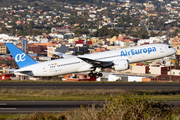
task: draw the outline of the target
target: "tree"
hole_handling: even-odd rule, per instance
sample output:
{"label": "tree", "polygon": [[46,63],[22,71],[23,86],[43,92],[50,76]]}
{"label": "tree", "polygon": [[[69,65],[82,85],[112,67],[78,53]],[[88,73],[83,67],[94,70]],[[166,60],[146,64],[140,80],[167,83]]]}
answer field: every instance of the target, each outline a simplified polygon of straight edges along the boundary
{"label": "tree", "polygon": [[52,57],[56,58],[60,58],[61,57],[55,54],[53,54]]}
{"label": "tree", "polygon": [[3,33],[8,33],[8,30],[4,25],[1,29]]}
{"label": "tree", "polygon": [[156,35],[153,31],[152,29],[150,35],[151,33],[151,37],[155,37]]}
{"label": "tree", "polygon": [[162,36],[163,34],[161,29],[158,33],[159,36]]}
{"label": "tree", "polygon": [[153,16],[150,16],[149,18],[149,22],[153,22]]}
{"label": "tree", "polygon": [[83,55],[85,53],[83,51],[79,51],[78,54],[79,55]]}
{"label": "tree", "polygon": [[15,29],[12,28],[10,31],[11,34],[14,35],[15,35],[16,32]]}
{"label": "tree", "polygon": [[82,35],[83,34],[89,34],[89,31],[86,29],[81,29],[83,30],[79,29],[77,30],[75,30],[75,34],[78,36]]}
{"label": "tree", "polygon": [[179,66],[178,59],[175,59],[174,61],[175,69],[179,69]]}
{"label": "tree", "polygon": [[140,29],[137,33],[137,37],[142,39],[146,39],[150,37],[148,37],[148,32],[145,25],[142,25]]}
{"label": "tree", "polygon": [[28,26],[31,30],[34,26],[34,22],[32,21],[30,21],[28,25]]}
{"label": "tree", "polygon": [[178,29],[175,29],[171,35],[172,35],[172,37],[176,36],[178,32]]}

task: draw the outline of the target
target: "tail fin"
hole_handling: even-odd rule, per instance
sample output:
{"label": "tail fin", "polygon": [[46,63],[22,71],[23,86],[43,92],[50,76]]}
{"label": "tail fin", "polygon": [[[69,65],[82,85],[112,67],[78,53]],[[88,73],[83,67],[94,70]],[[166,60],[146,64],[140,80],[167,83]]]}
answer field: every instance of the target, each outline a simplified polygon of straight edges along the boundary
{"label": "tail fin", "polygon": [[38,63],[37,62],[29,56],[26,54],[21,50],[13,44],[11,43],[5,43],[10,52],[17,64],[19,68],[25,67],[31,65]]}

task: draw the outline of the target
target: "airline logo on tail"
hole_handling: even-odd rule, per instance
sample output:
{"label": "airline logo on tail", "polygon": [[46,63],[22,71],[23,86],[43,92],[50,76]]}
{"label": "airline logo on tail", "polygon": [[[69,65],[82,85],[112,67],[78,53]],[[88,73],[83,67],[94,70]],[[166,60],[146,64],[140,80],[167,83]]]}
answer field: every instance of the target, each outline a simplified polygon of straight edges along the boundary
{"label": "airline logo on tail", "polygon": [[31,65],[38,63],[39,62],[37,62],[29,56],[26,54],[21,50],[13,44],[11,43],[5,43],[7,47],[11,53],[11,54],[16,62],[19,68],[25,67]]}
{"label": "airline logo on tail", "polygon": [[20,54],[17,54],[15,57],[15,61],[17,62],[21,61],[25,61],[27,59],[25,58],[26,54],[24,53]]}

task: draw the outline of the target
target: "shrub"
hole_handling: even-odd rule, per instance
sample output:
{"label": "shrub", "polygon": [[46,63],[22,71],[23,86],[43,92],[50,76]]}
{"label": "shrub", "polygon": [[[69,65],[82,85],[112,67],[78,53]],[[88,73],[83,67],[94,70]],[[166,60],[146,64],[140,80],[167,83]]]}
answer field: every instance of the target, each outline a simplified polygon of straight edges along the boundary
{"label": "shrub", "polygon": [[121,95],[116,97],[112,97],[105,102],[107,103],[104,104],[100,110],[95,109],[95,106],[92,106],[92,108],[82,108],[77,111],[77,110],[70,112],[69,116],[68,114],[67,117],[68,119],[73,120],[79,119],[88,120],[93,120],[91,119],[98,120],[142,120],[161,119],[167,119],[171,118],[171,115],[173,115],[177,112],[176,111],[172,109],[172,107],[164,102],[161,102],[149,101],[145,96],[141,97],[131,94],[127,94],[129,95]]}

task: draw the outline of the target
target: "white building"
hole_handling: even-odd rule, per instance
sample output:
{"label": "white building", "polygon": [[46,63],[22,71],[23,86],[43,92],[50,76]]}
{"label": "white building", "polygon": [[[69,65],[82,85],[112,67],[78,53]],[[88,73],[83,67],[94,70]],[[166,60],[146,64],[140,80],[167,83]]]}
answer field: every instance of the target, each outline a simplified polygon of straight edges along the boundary
{"label": "white building", "polygon": [[133,66],[132,67],[132,73],[142,74],[146,74],[148,70],[146,70],[150,68],[147,66],[139,66],[135,65]]}
{"label": "white building", "polygon": [[63,34],[59,34],[51,33],[49,35],[54,38],[57,38],[64,39],[64,35]]}
{"label": "white building", "polygon": [[180,70],[176,69],[171,69],[173,70],[168,71],[168,75],[171,75],[180,76]]}
{"label": "white building", "polygon": [[163,39],[160,37],[151,37],[148,39],[144,39],[138,40],[138,43],[136,44],[140,45],[146,43],[153,44],[154,42],[163,43]]}

